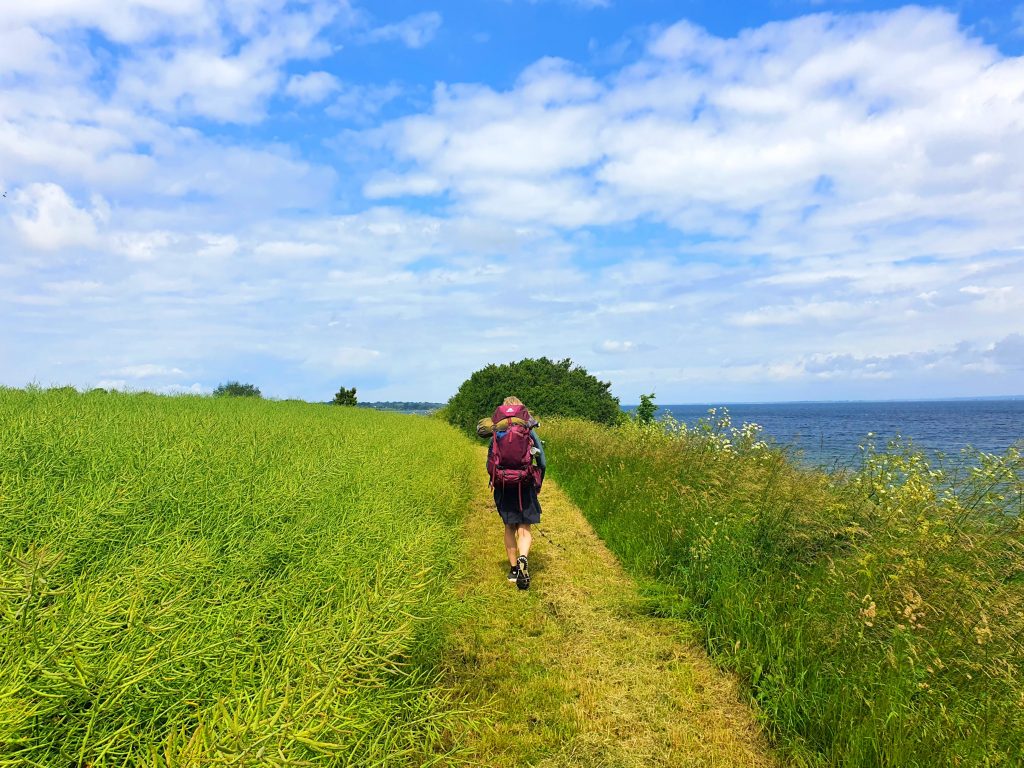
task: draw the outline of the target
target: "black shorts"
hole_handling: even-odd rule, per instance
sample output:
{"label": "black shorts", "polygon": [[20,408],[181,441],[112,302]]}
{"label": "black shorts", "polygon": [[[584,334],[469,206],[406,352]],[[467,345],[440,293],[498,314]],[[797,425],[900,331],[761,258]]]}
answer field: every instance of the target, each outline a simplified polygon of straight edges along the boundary
{"label": "black shorts", "polygon": [[506,525],[523,524],[539,524],[541,519],[541,509],[536,490],[532,483],[526,483],[520,486],[495,487],[493,492],[495,504],[500,517]]}

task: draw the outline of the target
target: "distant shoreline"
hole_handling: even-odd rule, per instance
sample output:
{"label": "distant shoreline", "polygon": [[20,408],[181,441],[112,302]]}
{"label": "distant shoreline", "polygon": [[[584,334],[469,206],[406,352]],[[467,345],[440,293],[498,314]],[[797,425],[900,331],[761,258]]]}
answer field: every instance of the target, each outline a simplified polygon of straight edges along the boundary
{"label": "distant shoreline", "polygon": [[[673,407],[692,407],[705,405],[711,407],[727,407],[733,405],[750,406],[777,405],[799,405],[812,404],[816,405],[837,404],[846,404],[917,403],[972,402],[985,402],[1018,401],[1024,400],[1024,395],[999,395],[997,396],[970,396],[919,398],[855,399],[807,400],[768,401],[700,401],[667,403],[663,405],[658,404],[658,408],[665,409]],[[639,404],[623,404],[619,406],[624,410],[637,408]]]}

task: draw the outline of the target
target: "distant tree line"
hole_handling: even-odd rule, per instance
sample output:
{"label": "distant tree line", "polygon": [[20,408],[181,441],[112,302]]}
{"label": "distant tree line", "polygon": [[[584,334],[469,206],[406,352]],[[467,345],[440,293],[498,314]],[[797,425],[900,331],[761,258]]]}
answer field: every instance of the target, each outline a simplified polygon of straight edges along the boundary
{"label": "distant tree line", "polygon": [[408,411],[428,411],[437,409],[443,406],[443,403],[408,401],[381,401],[377,402],[368,402],[359,404],[360,407],[369,408],[379,410]]}

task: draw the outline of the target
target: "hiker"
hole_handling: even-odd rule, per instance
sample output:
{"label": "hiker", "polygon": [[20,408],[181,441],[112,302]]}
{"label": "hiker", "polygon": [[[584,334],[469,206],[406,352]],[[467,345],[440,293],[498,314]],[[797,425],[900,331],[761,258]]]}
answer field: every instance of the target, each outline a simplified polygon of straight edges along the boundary
{"label": "hiker", "polygon": [[489,420],[485,418],[478,425],[478,434],[491,437],[488,451],[487,468],[497,510],[504,524],[504,541],[510,568],[506,579],[524,590],[529,588],[528,556],[532,540],[531,525],[540,523],[541,509],[537,494],[541,487],[546,469],[546,460],[541,441],[536,432],[537,423],[520,400],[514,397],[507,397]]}

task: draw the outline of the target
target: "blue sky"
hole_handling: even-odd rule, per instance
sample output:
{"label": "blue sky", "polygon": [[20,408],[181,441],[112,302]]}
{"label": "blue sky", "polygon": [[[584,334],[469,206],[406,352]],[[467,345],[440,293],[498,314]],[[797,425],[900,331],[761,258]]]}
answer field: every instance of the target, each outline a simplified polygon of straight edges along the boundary
{"label": "blue sky", "polygon": [[668,2],[660,0],[482,0],[472,3],[361,3],[336,0],[39,0],[4,4],[0,25],[0,381],[202,393],[229,379],[253,382],[269,396],[326,400],[341,386],[357,386],[361,399],[445,400],[479,366],[529,357],[571,358],[608,381],[624,403],[653,390],[666,403],[1000,395],[1024,391],[1024,4],[988,1],[905,6],[886,2]]}

